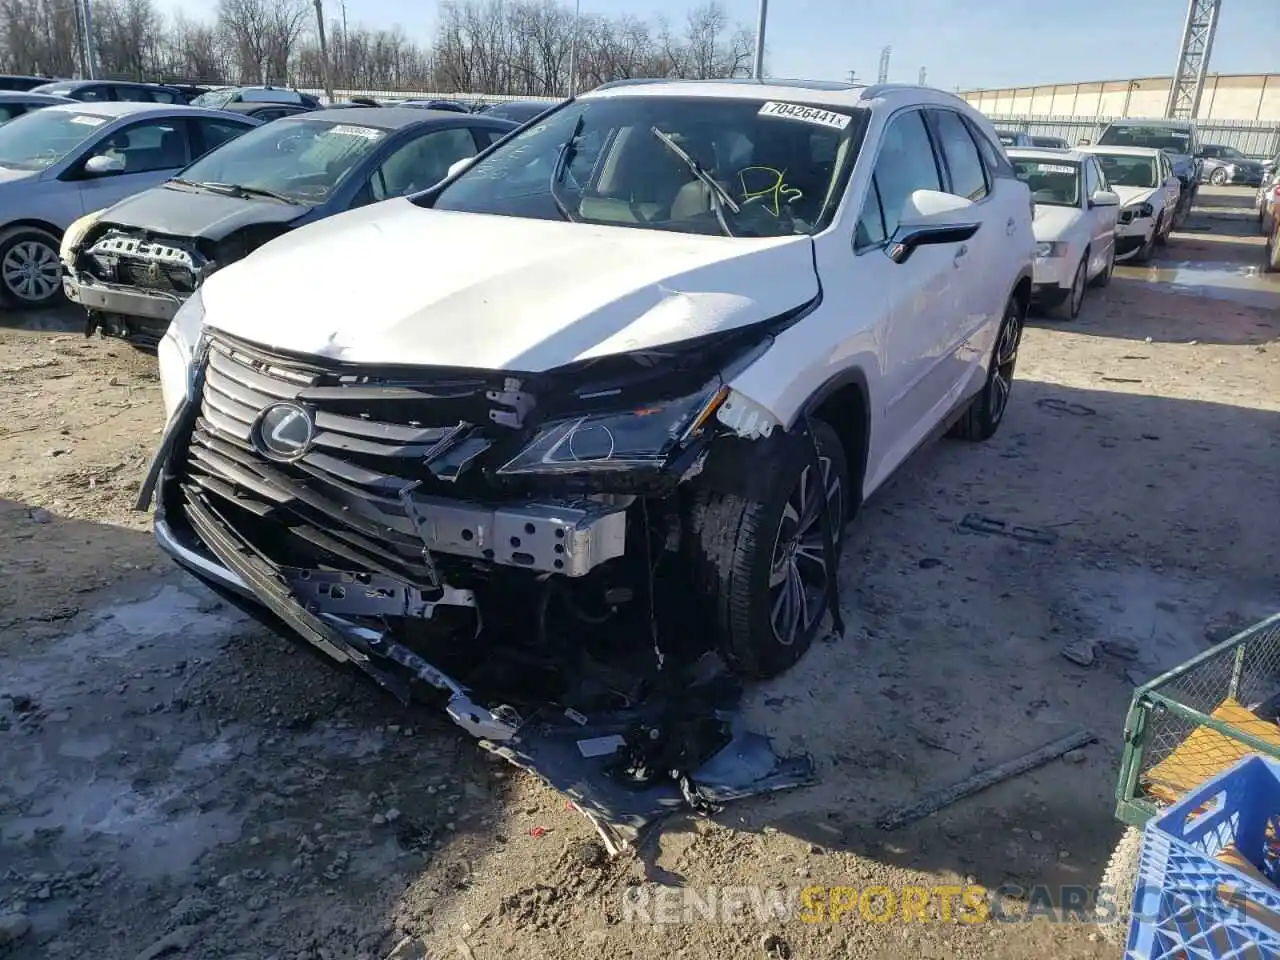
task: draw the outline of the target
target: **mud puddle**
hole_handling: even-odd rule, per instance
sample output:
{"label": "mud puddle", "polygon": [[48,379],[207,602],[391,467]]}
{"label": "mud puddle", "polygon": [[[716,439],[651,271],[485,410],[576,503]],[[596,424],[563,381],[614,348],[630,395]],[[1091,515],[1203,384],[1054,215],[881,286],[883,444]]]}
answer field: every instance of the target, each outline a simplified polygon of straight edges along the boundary
{"label": "mud puddle", "polygon": [[1232,264],[1204,261],[1186,261],[1164,262],[1147,267],[1129,267],[1122,272],[1125,280],[1154,284],[1166,284],[1177,288],[1178,292],[1224,300],[1265,309],[1280,308],[1280,275],[1264,273],[1260,259],[1258,264]]}

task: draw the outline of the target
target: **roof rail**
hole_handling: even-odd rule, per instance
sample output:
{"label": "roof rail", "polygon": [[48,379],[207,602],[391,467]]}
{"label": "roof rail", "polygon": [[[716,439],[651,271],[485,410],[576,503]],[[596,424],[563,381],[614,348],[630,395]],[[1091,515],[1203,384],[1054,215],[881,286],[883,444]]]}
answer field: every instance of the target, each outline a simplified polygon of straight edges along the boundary
{"label": "roof rail", "polygon": [[656,83],[671,82],[666,78],[626,78],[622,79],[607,81],[592,88],[592,92],[614,88]]}

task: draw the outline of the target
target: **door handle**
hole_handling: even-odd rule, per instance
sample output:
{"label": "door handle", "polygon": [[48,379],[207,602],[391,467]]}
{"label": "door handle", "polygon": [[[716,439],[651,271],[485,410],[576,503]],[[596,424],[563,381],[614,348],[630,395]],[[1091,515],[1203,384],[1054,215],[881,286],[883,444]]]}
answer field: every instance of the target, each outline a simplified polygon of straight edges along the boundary
{"label": "door handle", "polygon": [[962,244],[956,252],[953,259],[953,266],[959,268],[961,264],[961,260],[967,255],[968,250],[967,245]]}
{"label": "door handle", "polygon": [[1006,234],[1012,236],[1016,229],[1016,222],[1011,216],[1006,223]]}

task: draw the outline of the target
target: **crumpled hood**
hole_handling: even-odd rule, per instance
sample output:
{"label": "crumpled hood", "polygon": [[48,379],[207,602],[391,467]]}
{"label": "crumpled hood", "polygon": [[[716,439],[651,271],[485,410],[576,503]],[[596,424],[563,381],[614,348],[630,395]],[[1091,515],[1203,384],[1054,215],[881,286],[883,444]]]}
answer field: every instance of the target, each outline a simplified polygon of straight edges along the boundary
{"label": "crumpled hood", "polygon": [[819,292],[810,239],[805,236],[759,239],[693,235],[655,230],[429,210],[396,198],[310,224],[270,242],[242,260],[212,275],[202,287],[208,325],[272,348],[360,363],[438,365],[537,372],[579,360],[674,342],[764,321],[813,300]]}
{"label": "crumpled hood", "polygon": [[1035,215],[1033,223],[1033,231],[1037,242],[1050,242],[1060,238],[1080,219],[1081,213],[1080,208],[1060,206],[1038,203],[1035,207]]}
{"label": "crumpled hood", "polygon": [[199,238],[217,242],[244,227],[259,224],[285,224],[310,212],[311,207],[285,203],[269,199],[241,198],[191,190],[187,188],[168,188],[161,186],[138,193],[117,203],[104,212],[101,223],[144,230],[177,237]]}
{"label": "crumpled hood", "polygon": [[1140,203],[1151,198],[1159,188],[1114,185],[1110,187],[1121,199],[1122,206]]}

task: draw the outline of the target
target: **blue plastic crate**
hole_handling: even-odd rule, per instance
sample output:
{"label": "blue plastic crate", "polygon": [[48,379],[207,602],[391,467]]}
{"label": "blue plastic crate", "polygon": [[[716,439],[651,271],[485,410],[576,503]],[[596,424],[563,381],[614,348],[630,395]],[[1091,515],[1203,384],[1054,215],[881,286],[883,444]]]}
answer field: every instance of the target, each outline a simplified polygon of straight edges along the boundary
{"label": "blue plastic crate", "polygon": [[1246,758],[1195,790],[1145,826],[1125,960],[1275,960],[1280,957],[1280,890],[1215,859],[1215,855],[1233,843],[1237,851],[1273,881],[1280,879],[1275,847],[1280,837],[1280,763],[1255,755]]}

